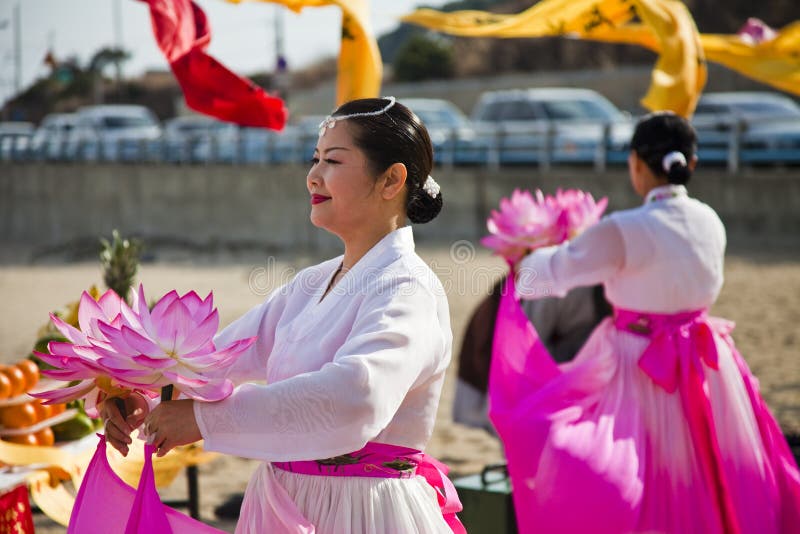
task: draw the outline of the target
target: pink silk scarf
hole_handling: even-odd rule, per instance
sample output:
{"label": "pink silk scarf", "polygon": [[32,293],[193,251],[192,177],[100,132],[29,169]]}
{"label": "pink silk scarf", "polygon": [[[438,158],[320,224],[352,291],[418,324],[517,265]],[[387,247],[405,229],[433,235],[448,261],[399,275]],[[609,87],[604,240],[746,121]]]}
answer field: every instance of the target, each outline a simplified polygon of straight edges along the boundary
{"label": "pink silk scarf", "polygon": [[224,532],[198,521],[163,504],[156,490],[152,459],[154,448],[150,445],[145,445],[145,461],[138,488],[134,489],[119,478],[108,463],[106,452],[106,441],[103,435],[98,434],[99,438],[98,446],[86,472],[75,502],[67,531],[68,534],[85,534],[89,533],[122,534],[220,534]]}
{"label": "pink silk scarf", "polygon": [[456,514],[463,509],[455,488],[447,476],[449,468],[444,464],[418,450],[389,444],[369,442],[365,447],[355,452],[328,459],[307,461],[273,462],[274,467],[290,472],[308,475],[323,476],[388,478],[411,478],[418,475],[424,477],[427,483],[433,487],[436,492],[438,502],[445,520],[455,534],[467,534]]}
{"label": "pink silk scarf", "polygon": [[[708,316],[705,310],[666,315],[616,309],[613,324],[618,329],[649,338],[650,342],[638,361],[639,368],[660,388],[681,395],[691,437],[696,449],[704,481],[712,490],[712,510],[694,510],[698,518],[710,518],[720,532],[733,533],[742,532],[731,497],[731,485],[766,484],[771,496],[779,532],[795,532],[800,524],[800,475],[795,461],[778,425],[759,393],[757,382],[731,340],[732,323]],[[516,299],[513,272],[503,290],[496,323],[489,386],[490,417],[506,447],[515,505],[520,532],[544,532],[563,524],[564,515],[576,513],[570,495],[572,488],[580,487],[582,494],[591,496],[591,502],[584,501],[581,515],[589,517],[595,533],[616,533],[636,530],[641,512],[641,483],[628,470],[642,461],[635,449],[621,442],[616,450],[620,457],[601,456],[613,453],[601,443],[584,443],[589,459],[561,456],[559,465],[551,465],[544,454],[553,435],[552,417],[573,417],[585,396],[595,394],[592,377],[571,377],[555,363]],[[765,455],[761,468],[766,476],[751,480],[731,469],[724,469],[705,381],[704,369],[716,372],[719,358],[717,342],[728,346],[744,383],[758,428]],[[562,485],[547,485],[541,474],[542,467],[545,472],[559,471]],[[614,418],[625,414],[610,414],[604,417],[613,425]],[[608,460],[602,471],[594,471],[600,463]]]}

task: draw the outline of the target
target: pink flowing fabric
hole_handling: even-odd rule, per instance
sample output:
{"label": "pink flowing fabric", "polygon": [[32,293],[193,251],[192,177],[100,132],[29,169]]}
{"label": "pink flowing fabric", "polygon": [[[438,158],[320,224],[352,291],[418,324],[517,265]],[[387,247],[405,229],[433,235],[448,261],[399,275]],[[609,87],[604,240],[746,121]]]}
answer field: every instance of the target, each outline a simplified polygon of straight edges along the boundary
{"label": "pink flowing fabric", "polygon": [[219,534],[225,532],[214,528],[183,514],[161,503],[159,496],[156,490],[152,462],[153,446],[145,445],[145,461],[138,489],[134,489],[119,478],[109,465],[106,454],[106,443],[104,435],[98,435],[99,441],[96,451],[87,469],[73,508],[67,532],[71,534],[101,533],[108,534]]}
{"label": "pink flowing fabric", "polygon": [[758,392],[757,382],[732,343],[730,322],[709,317],[704,310],[665,316],[617,309],[614,316],[601,323],[573,362],[559,366],[555,364],[516,300],[513,275],[509,277],[503,292],[496,324],[489,387],[490,416],[505,446],[520,532],[599,533],[651,532],[670,533],[786,533],[800,530],[800,473],[777,423]]}
{"label": "pink flowing fabric", "polygon": [[436,491],[438,503],[445,521],[455,534],[467,534],[456,514],[463,509],[454,486],[447,476],[448,467],[434,458],[418,450],[384,443],[368,442],[366,446],[358,451],[335,458],[322,460],[283,462],[272,462],[273,467],[295,473],[320,476],[337,476],[381,478],[410,478],[414,476],[422,476]]}

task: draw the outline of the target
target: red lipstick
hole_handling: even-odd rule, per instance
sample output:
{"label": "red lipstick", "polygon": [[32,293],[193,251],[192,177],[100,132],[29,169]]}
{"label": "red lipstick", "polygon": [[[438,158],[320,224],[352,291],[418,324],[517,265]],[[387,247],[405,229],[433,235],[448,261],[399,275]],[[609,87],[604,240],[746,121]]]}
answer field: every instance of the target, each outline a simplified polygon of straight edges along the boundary
{"label": "red lipstick", "polygon": [[312,194],[311,197],[311,204],[313,205],[321,203],[326,201],[330,199],[332,197],[324,196],[325,195]]}

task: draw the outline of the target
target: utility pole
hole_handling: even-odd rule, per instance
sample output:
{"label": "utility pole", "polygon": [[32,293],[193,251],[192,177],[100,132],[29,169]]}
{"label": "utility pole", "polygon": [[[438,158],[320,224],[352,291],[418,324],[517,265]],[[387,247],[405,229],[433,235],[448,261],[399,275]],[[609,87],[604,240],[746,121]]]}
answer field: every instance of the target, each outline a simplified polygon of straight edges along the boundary
{"label": "utility pole", "polygon": [[117,94],[119,99],[122,100],[122,60],[121,55],[123,51],[122,28],[121,1],[119,0],[113,0],[112,5],[112,24],[114,35],[114,44],[119,55],[117,59],[114,63],[115,71]]}
{"label": "utility pole", "polygon": [[15,69],[14,82],[15,94],[19,94],[21,90],[22,64],[21,28],[21,12],[19,0],[14,6],[13,13],[14,43],[14,59]]}
{"label": "utility pole", "polygon": [[289,78],[288,67],[284,52],[284,45],[285,37],[283,13],[283,7],[279,5],[275,5],[274,20],[275,48],[275,63],[273,79],[273,85],[275,91],[279,97],[288,102],[289,90]]}

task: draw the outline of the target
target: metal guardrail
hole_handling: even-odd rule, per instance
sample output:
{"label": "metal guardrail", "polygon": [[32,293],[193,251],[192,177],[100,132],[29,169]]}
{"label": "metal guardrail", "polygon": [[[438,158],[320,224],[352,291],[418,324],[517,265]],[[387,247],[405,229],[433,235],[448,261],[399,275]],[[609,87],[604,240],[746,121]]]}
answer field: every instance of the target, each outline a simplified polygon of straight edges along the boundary
{"label": "metal guardrail", "polygon": [[[34,137],[27,135],[0,135],[0,161],[29,162],[41,161],[194,164],[230,164],[263,165],[293,163],[305,164],[310,160],[317,138],[316,133],[296,133],[291,136],[261,131],[253,136],[241,130],[238,136],[221,139],[214,137],[177,141],[161,138],[156,140],[83,142],[64,140],[53,143],[34,143]],[[509,165],[530,165],[546,172],[556,165],[573,164],[586,165],[598,172],[604,172],[609,165],[622,165],[627,161],[628,150],[627,145],[613,141],[613,125],[597,123],[586,126],[597,129],[599,135],[593,140],[571,140],[558,123],[542,123],[526,125],[508,123],[486,128],[478,126],[472,134],[466,136],[458,129],[437,131],[434,150],[436,163],[445,166],[483,166],[493,169]],[[698,154],[702,163],[725,166],[730,173],[737,173],[743,165],[764,164],[800,165],[800,133],[782,140],[777,138],[770,144],[741,122],[717,123],[696,124],[699,140]]]}

